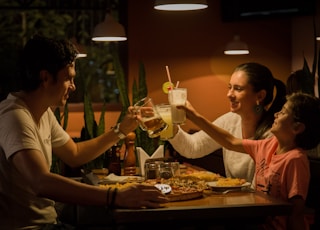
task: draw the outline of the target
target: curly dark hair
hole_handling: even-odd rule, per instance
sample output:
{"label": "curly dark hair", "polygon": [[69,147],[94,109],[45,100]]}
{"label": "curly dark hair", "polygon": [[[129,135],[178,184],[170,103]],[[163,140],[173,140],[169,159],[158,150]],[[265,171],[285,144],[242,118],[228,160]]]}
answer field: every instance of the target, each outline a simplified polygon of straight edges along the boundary
{"label": "curly dark hair", "polygon": [[75,47],[70,41],[66,40],[57,40],[49,38],[39,35],[35,35],[28,41],[24,48],[22,52],[20,63],[21,65],[21,69],[20,73],[21,77],[21,89],[27,91],[32,91],[38,88],[42,80],[39,77],[40,71],[45,70],[52,74],[55,80],[57,80],[56,77],[58,71],[75,61],[77,54],[79,53]]}
{"label": "curly dark hair", "polygon": [[295,141],[296,145],[301,148],[307,150],[311,149],[315,147],[319,144],[320,140],[320,99],[316,97],[306,93],[297,92],[287,96],[287,100],[289,103],[292,114],[295,122],[302,122],[305,126],[305,130],[301,133],[296,136]]}
{"label": "curly dark hair", "polygon": [[[257,126],[255,134],[254,139],[262,139],[266,131],[270,129],[273,123],[274,119],[274,113],[279,112],[286,101],[286,88],[285,84],[281,81],[275,78],[270,70],[265,66],[261,64],[253,62],[249,62],[241,64],[235,68],[234,72],[241,71],[245,72],[248,77],[248,82],[253,88],[254,92],[258,92],[261,90],[266,90],[266,96],[262,102],[262,105],[265,106],[271,105],[268,110],[264,110],[263,114]],[[276,95],[274,98],[274,87],[276,90]]]}

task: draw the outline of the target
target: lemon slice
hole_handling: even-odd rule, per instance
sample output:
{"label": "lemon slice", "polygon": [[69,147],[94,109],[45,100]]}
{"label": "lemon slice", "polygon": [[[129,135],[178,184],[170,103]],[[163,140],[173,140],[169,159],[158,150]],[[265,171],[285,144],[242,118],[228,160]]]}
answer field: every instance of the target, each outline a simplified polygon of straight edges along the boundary
{"label": "lemon slice", "polygon": [[163,82],[162,88],[163,92],[167,94],[168,94],[169,89],[170,89],[174,88],[174,84],[170,82],[165,82],[164,84]]}

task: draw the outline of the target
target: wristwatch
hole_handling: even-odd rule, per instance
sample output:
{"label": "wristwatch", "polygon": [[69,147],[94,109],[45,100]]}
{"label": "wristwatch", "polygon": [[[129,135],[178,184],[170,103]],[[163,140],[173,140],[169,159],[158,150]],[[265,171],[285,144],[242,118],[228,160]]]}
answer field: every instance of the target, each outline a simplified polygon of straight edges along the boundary
{"label": "wristwatch", "polygon": [[121,140],[126,138],[126,135],[120,131],[120,123],[117,123],[113,130],[116,135],[117,133],[117,135]]}

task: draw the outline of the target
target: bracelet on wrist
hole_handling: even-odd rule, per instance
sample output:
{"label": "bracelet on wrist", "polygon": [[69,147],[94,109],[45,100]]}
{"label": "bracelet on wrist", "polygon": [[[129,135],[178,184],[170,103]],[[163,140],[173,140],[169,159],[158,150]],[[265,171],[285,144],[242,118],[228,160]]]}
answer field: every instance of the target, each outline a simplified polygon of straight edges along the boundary
{"label": "bracelet on wrist", "polygon": [[126,134],[124,134],[124,133],[120,131],[120,123],[117,123],[115,127],[113,129],[114,133],[122,140],[126,138]]}

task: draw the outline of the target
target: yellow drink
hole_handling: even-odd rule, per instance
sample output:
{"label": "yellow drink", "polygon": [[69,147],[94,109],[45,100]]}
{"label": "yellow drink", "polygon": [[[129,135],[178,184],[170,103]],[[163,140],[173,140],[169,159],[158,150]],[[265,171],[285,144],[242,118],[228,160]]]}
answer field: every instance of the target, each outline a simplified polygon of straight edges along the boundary
{"label": "yellow drink", "polygon": [[143,123],[142,125],[148,133],[149,137],[153,138],[158,136],[159,132],[166,129],[167,125],[166,124],[161,117],[153,117],[150,119],[143,119]]}
{"label": "yellow drink", "polygon": [[161,104],[156,106],[158,112],[164,121],[164,122],[168,124],[168,125],[167,129],[162,130],[160,133],[160,139],[163,140],[167,140],[173,137],[173,129],[171,111],[171,106],[168,104]]}

